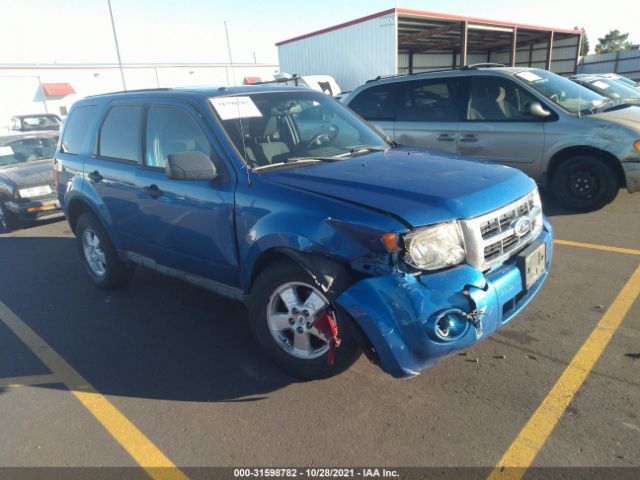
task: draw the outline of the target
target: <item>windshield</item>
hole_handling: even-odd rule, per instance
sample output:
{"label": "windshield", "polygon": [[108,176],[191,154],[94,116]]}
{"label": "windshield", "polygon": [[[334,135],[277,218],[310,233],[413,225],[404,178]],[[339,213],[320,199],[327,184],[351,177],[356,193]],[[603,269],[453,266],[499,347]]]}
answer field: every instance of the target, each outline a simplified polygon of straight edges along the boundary
{"label": "windshield", "polygon": [[37,116],[26,116],[21,118],[21,126],[23,131],[40,130],[46,129],[51,130],[51,129],[55,130],[60,128],[60,121],[57,117],[51,116],[39,115]]}
{"label": "windshield", "polygon": [[38,137],[18,138],[12,137],[4,139],[0,138],[0,166],[30,162],[53,158],[56,148],[58,140],[58,136],[53,136],[49,137]]}
{"label": "windshield", "polygon": [[618,80],[606,78],[600,78],[593,80],[589,80],[585,82],[595,91],[600,94],[616,101],[633,100],[640,100],[640,89],[630,87]]}
{"label": "windshield", "polygon": [[515,74],[518,79],[522,81],[553,102],[569,112],[576,114],[583,114],[590,113],[592,109],[602,104],[605,100],[601,95],[568,79],[547,71],[536,69],[519,72]]}
{"label": "windshield", "polygon": [[227,134],[250,166],[254,168],[312,159],[322,160],[333,159],[338,160],[347,156],[365,154],[372,150],[383,150],[390,147],[379,134],[331,97],[320,93],[308,91],[286,91],[282,92],[267,92],[231,97],[217,97],[210,100]]}

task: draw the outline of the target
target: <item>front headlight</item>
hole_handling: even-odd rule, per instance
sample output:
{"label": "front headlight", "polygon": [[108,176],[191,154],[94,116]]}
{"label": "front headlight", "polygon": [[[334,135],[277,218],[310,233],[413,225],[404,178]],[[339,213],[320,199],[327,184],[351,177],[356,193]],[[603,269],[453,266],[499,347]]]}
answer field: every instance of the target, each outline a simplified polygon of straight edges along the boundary
{"label": "front headlight", "polygon": [[52,193],[52,188],[48,185],[42,185],[44,186],[39,186],[21,189],[18,192],[20,197],[24,199],[27,198],[36,197],[46,195]]}
{"label": "front headlight", "polygon": [[405,261],[416,268],[423,270],[435,270],[459,264],[465,261],[466,255],[464,244],[459,224],[454,221],[416,230],[404,236],[405,254]]}

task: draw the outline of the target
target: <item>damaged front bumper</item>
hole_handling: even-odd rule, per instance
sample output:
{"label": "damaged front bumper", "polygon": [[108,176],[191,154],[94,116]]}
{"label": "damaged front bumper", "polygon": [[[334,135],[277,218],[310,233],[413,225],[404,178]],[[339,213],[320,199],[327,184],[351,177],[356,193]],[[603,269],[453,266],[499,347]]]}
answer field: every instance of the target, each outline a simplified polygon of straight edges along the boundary
{"label": "damaged front bumper", "polygon": [[621,162],[625,178],[626,187],[629,193],[640,192],[640,159],[635,159],[635,158]]}
{"label": "damaged front bumper", "polygon": [[413,376],[435,364],[447,354],[465,349],[484,339],[503,326],[522,310],[537,293],[547,277],[553,250],[553,232],[550,223],[545,219],[544,228],[536,241],[546,244],[546,268],[541,277],[527,290],[517,256],[512,257],[501,265],[483,274],[469,265],[465,265],[437,273],[416,275],[400,273],[364,279],[356,283],[338,298],[338,302],[356,321],[368,337],[378,356],[381,368],[395,377]]}

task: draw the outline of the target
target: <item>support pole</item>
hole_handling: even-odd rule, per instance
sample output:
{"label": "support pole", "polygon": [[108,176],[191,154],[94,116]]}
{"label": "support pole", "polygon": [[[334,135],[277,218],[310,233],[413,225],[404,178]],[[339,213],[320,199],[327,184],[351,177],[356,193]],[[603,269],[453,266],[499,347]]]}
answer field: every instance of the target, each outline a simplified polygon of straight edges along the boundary
{"label": "support pole", "polygon": [[124,73],[121,58],[118,40],[111,5],[110,0],[107,0],[111,23],[113,34],[119,67],[123,88],[125,90],[127,90]]}
{"label": "support pole", "polygon": [[517,27],[514,27],[513,29],[511,41],[510,58],[510,66],[514,67],[516,63],[517,43]]}
{"label": "support pole", "polygon": [[549,35],[548,44],[546,58],[546,70],[551,71],[552,57],[553,52],[554,32],[550,30]]}
{"label": "support pole", "polygon": [[461,67],[467,66],[468,40],[468,22],[466,21],[461,22],[460,43],[461,44],[460,49],[460,63]]}

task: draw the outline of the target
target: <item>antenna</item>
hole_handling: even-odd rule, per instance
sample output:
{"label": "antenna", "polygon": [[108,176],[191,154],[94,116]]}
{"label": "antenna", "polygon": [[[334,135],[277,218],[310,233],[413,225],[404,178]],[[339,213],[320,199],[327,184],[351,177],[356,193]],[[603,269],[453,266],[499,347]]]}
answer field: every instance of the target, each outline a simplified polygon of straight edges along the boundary
{"label": "antenna", "polygon": [[[236,100],[238,115],[238,119],[240,130],[242,142],[243,152],[243,162],[246,168],[247,172],[247,180],[249,185],[251,184],[251,180],[250,175],[251,168],[248,163],[248,158],[245,140],[245,136],[241,114],[240,109],[239,101]],[[230,64],[233,82],[233,86],[237,87],[234,67],[231,50],[229,37],[227,23],[225,19],[224,23],[226,39],[228,50]],[[229,83],[228,78],[228,72],[227,75],[227,83]]]}

